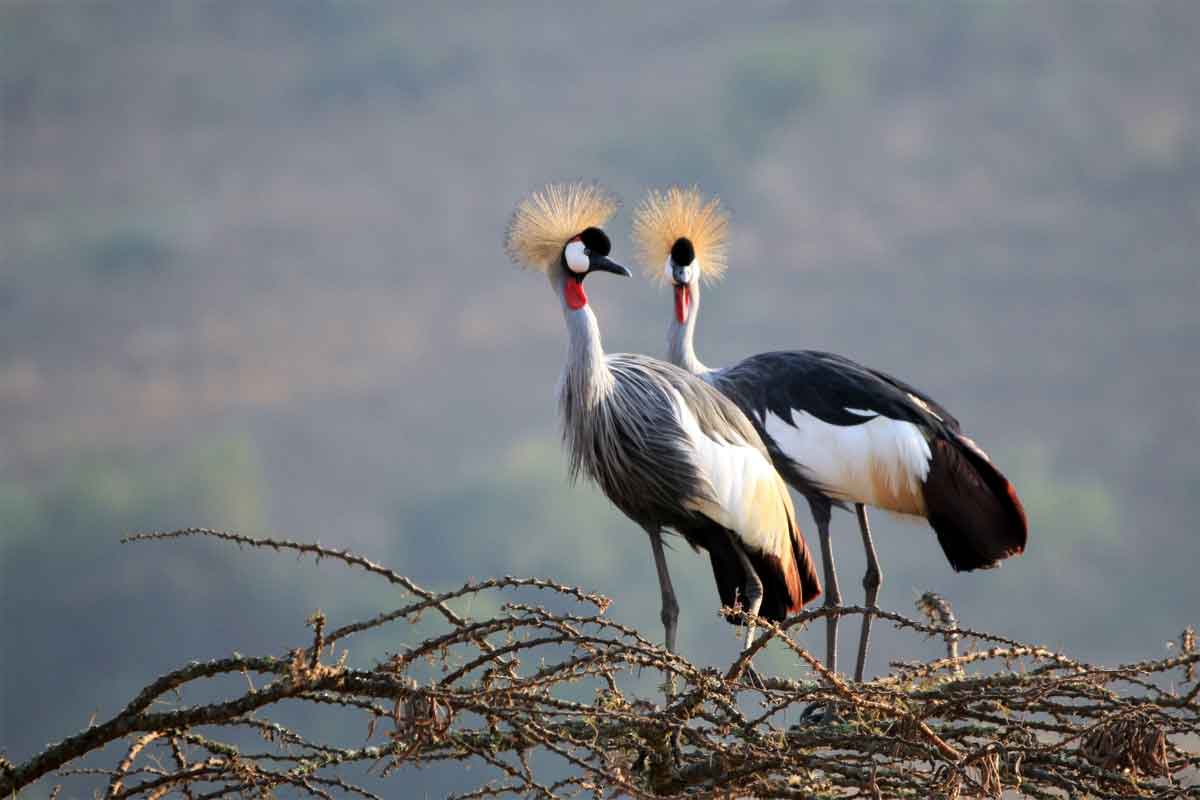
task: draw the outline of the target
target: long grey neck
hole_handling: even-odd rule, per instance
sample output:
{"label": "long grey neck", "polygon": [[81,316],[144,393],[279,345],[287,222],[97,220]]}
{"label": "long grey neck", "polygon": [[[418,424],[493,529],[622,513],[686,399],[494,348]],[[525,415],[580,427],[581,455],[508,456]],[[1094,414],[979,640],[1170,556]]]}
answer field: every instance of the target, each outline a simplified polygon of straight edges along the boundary
{"label": "long grey neck", "polygon": [[564,415],[568,418],[579,412],[587,412],[613,391],[614,379],[605,359],[597,318],[588,304],[577,310],[567,306],[563,292],[563,283],[567,278],[560,272],[551,278],[551,284],[560,300],[568,333],[568,350],[561,381],[561,397]]}
{"label": "long grey neck", "polygon": [[686,323],[680,323],[672,310],[668,331],[668,361],[695,375],[702,376],[711,370],[696,357],[693,341],[694,333],[700,302],[699,279],[690,284],[691,295],[687,319]]}

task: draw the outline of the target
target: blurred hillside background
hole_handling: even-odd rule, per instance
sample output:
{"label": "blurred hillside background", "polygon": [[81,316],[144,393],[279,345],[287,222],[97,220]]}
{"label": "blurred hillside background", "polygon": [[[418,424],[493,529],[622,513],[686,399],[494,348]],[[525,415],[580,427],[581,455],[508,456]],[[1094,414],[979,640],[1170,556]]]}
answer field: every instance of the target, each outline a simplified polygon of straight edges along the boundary
{"label": "blurred hillside background", "polygon": [[[648,187],[683,181],[720,194],[735,216],[730,277],[705,295],[698,350],[714,366],[773,347],[829,349],[906,378],[950,407],[1017,485],[1032,521],[1028,554],[986,574],[954,575],[928,528],[875,515],[886,608],[908,613],[921,590],[945,594],[965,624],[1109,662],[1157,655],[1200,611],[1197,497],[1200,493],[1200,58],[1200,4],[1175,3],[611,4],[598,7],[310,2],[7,1],[0,6],[0,615],[0,744],[15,761],[113,711],[150,678],[189,659],[278,651],[305,640],[304,618],[318,606],[335,622],[399,604],[398,597],[342,569],[196,542],[119,546],[127,531],[203,525],[349,547],[438,589],[492,574],[543,574],[615,596],[611,615],[659,638],[657,587],[646,537],[589,487],[565,485],[553,390],[565,351],[560,311],[543,281],[508,264],[500,243],[514,202],[549,179],[597,177],[626,199],[612,226],[616,258],[631,261],[628,211]],[[590,292],[609,350],[662,354],[671,298],[640,278],[597,280]],[[725,665],[738,648],[731,628],[720,623],[708,559],[677,546],[670,559],[682,600],[681,649],[697,662]],[[852,515],[836,515],[835,544],[846,601],[859,602],[863,557]],[[879,628],[868,670],[940,651]],[[365,666],[404,645],[404,630],[351,660]],[[454,779],[420,772],[412,785],[438,795]],[[842,663],[851,660],[856,626],[846,625]],[[764,667],[799,674],[776,653]],[[819,652],[824,632],[805,634]]]}

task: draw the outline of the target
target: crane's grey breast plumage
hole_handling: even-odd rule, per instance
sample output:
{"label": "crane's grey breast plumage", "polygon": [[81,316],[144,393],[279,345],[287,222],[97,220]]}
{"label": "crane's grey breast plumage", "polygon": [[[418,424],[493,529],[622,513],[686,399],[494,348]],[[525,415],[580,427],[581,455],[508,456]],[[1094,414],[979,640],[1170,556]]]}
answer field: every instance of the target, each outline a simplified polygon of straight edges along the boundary
{"label": "crane's grey breast plumage", "polygon": [[569,453],[569,477],[575,481],[581,473],[596,481],[612,501],[630,516],[640,521],[669,524],[682,496],[714,499],[693,458],[688,457],[693,444],[683,427],[676,408],[677,397],[689,406],[703,431],[713,438],[752,447],[769,458],[766,448],[745,416],[729,401],[693,377],[660,361],[631,354],[617,354],[606,358],[615,389],[590,403],[578,396],[584,391],[567,378],[563,383],[560,401],[563,418],[563,437]]}

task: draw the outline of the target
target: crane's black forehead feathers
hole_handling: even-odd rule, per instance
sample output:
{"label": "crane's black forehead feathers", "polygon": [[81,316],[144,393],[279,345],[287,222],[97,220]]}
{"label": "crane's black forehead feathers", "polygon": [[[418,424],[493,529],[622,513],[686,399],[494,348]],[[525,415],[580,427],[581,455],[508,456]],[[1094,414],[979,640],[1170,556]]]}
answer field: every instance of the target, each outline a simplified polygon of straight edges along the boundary
{"label": "crane's black forehead feathers", "polygon": [[609,238],[605,232],[599,228],[594,226],[587,228],[579,234],[579,238],[587,249],[592,252],[602,256],[607,256],[611,250],[611,243]]}
{"label": "crane's black forehead feathers", "polygon": [[680,237],[674,243],[670,252],[671,259],[674,264],[681,267],[689,266],[695,258],[695,250],[691,241],[686,237]]}

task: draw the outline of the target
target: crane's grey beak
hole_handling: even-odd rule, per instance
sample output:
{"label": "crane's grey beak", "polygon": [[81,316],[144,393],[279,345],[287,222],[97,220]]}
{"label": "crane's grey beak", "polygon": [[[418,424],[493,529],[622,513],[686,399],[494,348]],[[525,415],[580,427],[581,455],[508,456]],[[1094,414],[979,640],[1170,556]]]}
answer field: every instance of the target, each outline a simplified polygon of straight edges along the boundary
{"label": "crane's grey beak", "polygon": [[690,283],[690,279],[689,268],[686,266],[682,266],[672,263],[672,278],[677,285],[685,285]]}
{"label": "crane's grey beak", "polygon": [[606,256],[591,255],[589,258],[590,263],[588,272],[604,271],[627,277],[632,275],[629,269],[612,261]]}

